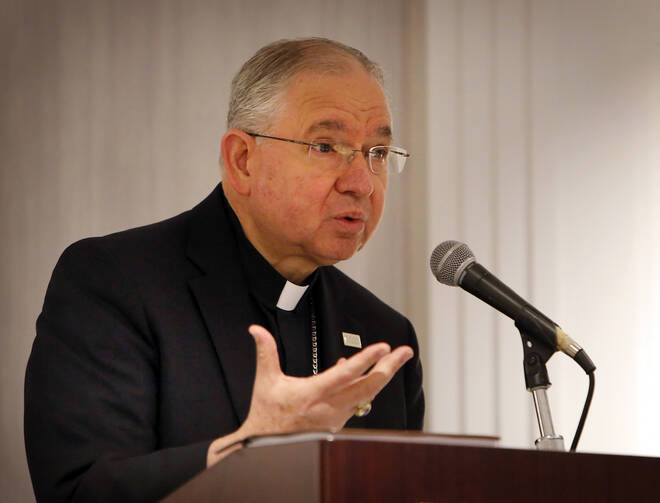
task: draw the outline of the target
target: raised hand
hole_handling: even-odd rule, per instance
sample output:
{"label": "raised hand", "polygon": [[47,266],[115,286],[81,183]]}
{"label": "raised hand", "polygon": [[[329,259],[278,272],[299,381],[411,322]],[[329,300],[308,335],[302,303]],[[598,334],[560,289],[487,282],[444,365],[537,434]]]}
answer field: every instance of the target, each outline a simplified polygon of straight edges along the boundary
{"label": "raised hand", "polygon": [[387,343],[379,343],[370,345],[348,359],[342,359],[332,367],[315,376],[300,378],[285,375],[280,369],[277,347],[272,335],[264,327],[253,325],[248,329],[255,341],[257,357],[255,380],[249,413],[243,425],[235,432],[212,442],[207,461],[209,466],[217,461],[227,453],[222,450],[227,446],[251,436],[310,430],[339,430],[354,413],[358,404],[371,401],[413,354],[412,348],[403,345],[392,351]]}

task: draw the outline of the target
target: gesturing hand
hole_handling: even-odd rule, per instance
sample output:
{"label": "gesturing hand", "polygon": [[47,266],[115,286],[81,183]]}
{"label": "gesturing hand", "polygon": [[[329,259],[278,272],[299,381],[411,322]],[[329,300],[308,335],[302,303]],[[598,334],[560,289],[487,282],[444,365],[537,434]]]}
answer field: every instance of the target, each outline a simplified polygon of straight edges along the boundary
{"label": "gesturing hand", "polygon": [[332,367],[315,376],[300,378],[285,375],[280,368],[277,347],[272,335],[264,327],[253,325],[248,329],[255,341],[257,358],[255,379],[249,413],[246,420],[237,431],[212,443],[207,461],[209,466],[220,459],[219,452],[227,445],[255,435],[272,434],[309,430],[339,430],[353,414],[358,403],[371,401],[390,380],[403,364],[413,356],[413,350],[407,346],[401,346],[392,351],[387,343],[379,343],[370,345],[348,359],[342,359]]}

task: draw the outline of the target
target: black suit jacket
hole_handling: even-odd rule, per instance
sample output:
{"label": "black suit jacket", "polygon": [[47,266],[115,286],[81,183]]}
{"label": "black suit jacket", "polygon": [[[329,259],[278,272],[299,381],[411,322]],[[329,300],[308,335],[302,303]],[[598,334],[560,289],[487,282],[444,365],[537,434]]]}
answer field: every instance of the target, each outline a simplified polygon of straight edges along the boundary
{"label": "black suit jacket", "polygon": [[[253,323],[266,324],[265,318],[248,293],[220,186],[196,208],[166,221],[100,238],[85,239],[67,248],[55,268],[37,324],[37,334],[27,368],[25,394],[25,435],[29,467],[37,499],[47,501],[151,501],[162,497],[205,467],[207,450],[211,440],[236,430],[248,414],[255,369],[254,343],[246,328]],[[371,415],[352,419],[347,426],[372,428],[421,429],[424,406],[416,337],[409,321],[332,266],[320,268],[318,308],[324,360],[329,364],[358,350],[342,345],[341,331],[361,334],[364,345],[378,341],[387,341],[394,347],[407,343],[415,349],[415,356],[374,400]]]}

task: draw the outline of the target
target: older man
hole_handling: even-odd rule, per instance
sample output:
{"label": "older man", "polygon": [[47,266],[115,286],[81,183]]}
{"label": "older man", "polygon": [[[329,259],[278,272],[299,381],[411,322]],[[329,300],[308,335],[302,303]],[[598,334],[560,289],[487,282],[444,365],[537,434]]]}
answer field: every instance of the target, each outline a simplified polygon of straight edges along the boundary
{"label": "older man", "polygon": [[420,429],[424,406],[416,337],[409,322],[331,265],[350,257],[367,242],[381,217],[389,175],[402,169],[408,153],[391,145],[391,119],[379,68],[357,50],[326,39],[280,41],[263,48],[245,64],[233,82],[227,132],[222,139],[223,183],[196,208],[165,222],[75,244],[65,251],[56,267],[46,297],[26,375],[25,425],[28,460],[37,498],[50,501],[148,501],[162,497],[198,471],[219,461],[250,436],[294,431],[354,427]]}

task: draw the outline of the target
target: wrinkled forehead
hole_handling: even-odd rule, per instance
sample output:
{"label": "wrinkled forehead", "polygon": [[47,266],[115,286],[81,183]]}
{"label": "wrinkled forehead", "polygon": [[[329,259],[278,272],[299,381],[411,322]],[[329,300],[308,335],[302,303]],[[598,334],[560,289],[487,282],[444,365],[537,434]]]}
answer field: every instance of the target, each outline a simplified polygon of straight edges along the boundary
{"label": "wrinkled forehead", "polygon": [[326,132],[350,136],[362,136],[377,137],[387,141],[392,135],[392,129],[390,109],[385,92],[378,81],[360,66],[356,65],[343,72],[304,71],[294,75],[282,95],[278,125],[287,128],[291,133],[308,135]]}

